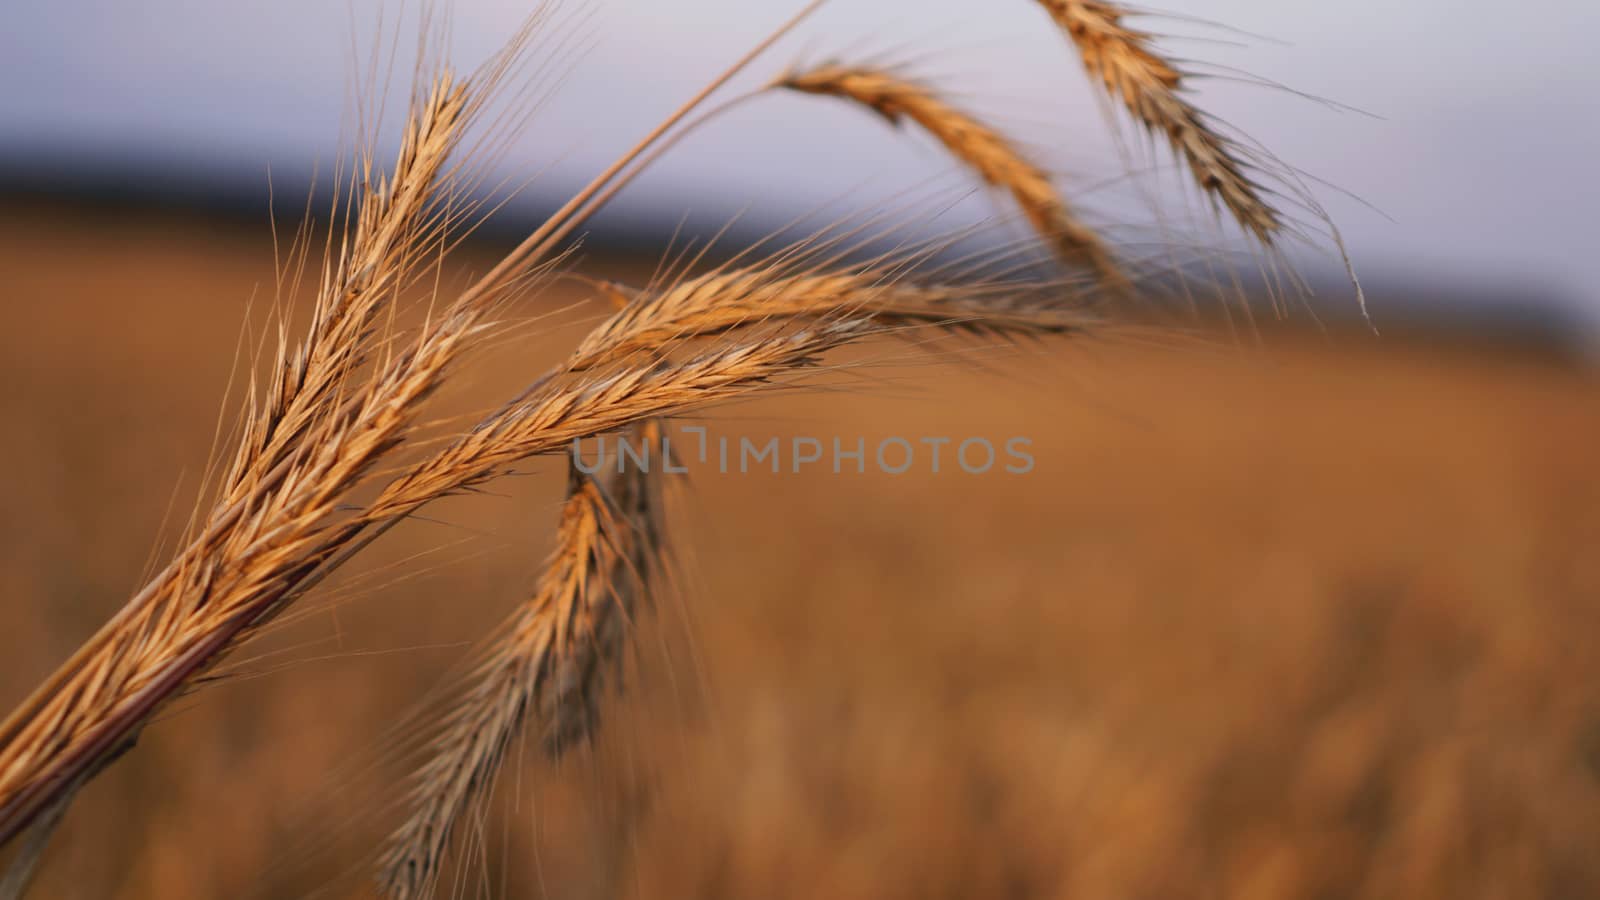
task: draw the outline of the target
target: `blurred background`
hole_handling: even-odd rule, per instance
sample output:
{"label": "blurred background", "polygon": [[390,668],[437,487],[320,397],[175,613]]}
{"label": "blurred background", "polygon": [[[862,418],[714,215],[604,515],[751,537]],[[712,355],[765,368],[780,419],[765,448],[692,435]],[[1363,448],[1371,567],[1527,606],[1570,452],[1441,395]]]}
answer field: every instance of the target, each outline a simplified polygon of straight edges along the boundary
{"label": "blurred background", "polygon": [[[1600,15],[1583,0],[1551,0],[1509,22],[1490,5],[1439,0],[1359,0],[1338,4],[1257,0],[1190,0],[1161,7],[1169,16],[1151,21],[1170,52],[1193,63],[1205,108],[1301,170],[1339,226],[1378,305],[1379,327],[1425,312],[1441,324],[1506,320],[1592,340],[1600,324],[1600,265],[1588,250],[1598,189],[1588,165],[1600,152],[1586,39]],[[413,42],[416,4],[371,0],[204,4],[170,0],[129,3],[14,3],[0,39],[0,65],[15,88],[0,98],[0,182],[13,190],[75,191],[148,203],[229,205],[259,212],[269,169],[286,197],[298,197],[317,166],[325,179],[347,138],[355,76],[382,34],[403,50]],[[833,2],[771,59],[775,65],[842,55],[910,63],[1039,148],[1079,199],[1105,223],[1136,225],[1148,218],[1147,198],[1104,188],[1128,169],[1077,62],[1039,12],[1023,0],[975,16],[968,0]],[[799,5],[781,0],[691,0],[670,4],[568,0],[555,5],[541,85],[565,76],[498,171],[517,183],[538,175],[514,209],[527,217],[583,181]],[[601,232],[671,228],[685,213],[708,225],[748,209],[753,228],[785,220],[799,208],[873,184],[897,192],[950,169],[940,153],[805,98],[783,98],[742,108],[671,156],[597,224]],[[532,0],[460,0],[438,6],[450,19],[452,56],[467,66],[486,57],[530,15]],[[1338,284],[1340,272],[1318,256],[1307,277]]]}
{"label": "blurred background", "polygon": [[[1600,686],[1591,636],[1600,614],[1600,382],[1600,266],[1590,248],[1600,130],[1591,108],[1593,5],[1553,1],[1517,15],[1479,3],[1170,0],[1148,25],[1200,72],[1198,102],[1300,170],[1338,226],[1366,286],[1374,335],[1326,243],[1291,254],[1317,294],[1250,338],[1202,324],[982,353],[979,366],[890,368],[871,390],[761,400],[705,420],[729,434],[1030,436],[1038,467],[1025,477],[695,474],[674,512],[684,571],[681,595],[639,625],[638,652],[594,746],[553,765],[525,752],[440,894],[467,897],[1589,897],[1600,889]],[[17,702],[133,592],[194,503],[241,333],[275,284],[271,211],[285,229],[348,148],[363,62],[390,40],[406,60],[417,12],[374,0],[217,4],[13,3],[0,47],[0,298],[12,324],[0,332],[0,620],[0,706]],[[563,476],[554,462],[398,531],[293,618],[229,664],[229,680],[179,705],[81,796],[49,852],[35,897],[366,897],[366,872],[407,770],[405,715],[527,591],[550,542]],[[1119,143],[1069,47],[1031,4],[836,0],[757,70],[838,56],[912,63],[1027,140],[1107,233],[1134,247],[1164,239],[1147,199],[1200,208],[1136,139]],[[688,141],[595,221],[579,265],[595,276],[645,278],[670,244],[729,223],[734,246],[834,198],[860,210],[963,190],[937,149],[817,100],[782,98],[741,108]],[[779,0],[564,3],[528,83],[551,91],[485,182],[527,183],[448,267],[444,283],[460,283],[796,7]],[[528,300],[527,316],[553,314],[520,344],[495,347],[442,402],[456,412],[491,406],[563,354],[598,314],[575,281]],[[449,55],[467,67],[490,54],[530,13],[527,1],[456,0],[449,15]],[[928,228],[983,221],[996,207],[973,195]],[[381,147],[391,151],[409,68],[399,64]]]}

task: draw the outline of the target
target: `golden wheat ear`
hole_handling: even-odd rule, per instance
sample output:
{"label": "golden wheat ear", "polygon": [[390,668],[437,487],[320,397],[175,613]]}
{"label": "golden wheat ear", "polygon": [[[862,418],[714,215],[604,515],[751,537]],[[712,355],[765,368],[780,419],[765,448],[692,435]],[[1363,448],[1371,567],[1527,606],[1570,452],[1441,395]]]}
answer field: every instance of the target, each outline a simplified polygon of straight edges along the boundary
{"label": "golden wheat ear", "polygon": [[471,317],[455,316],[435,324],[414,346],[379,360],[375,352],[385,338],[379,323],[411,267],[424,257],[443,174],[473,108],[468,85],[443,69],[411,109],[399,160],[387,180],[363,184],[354,229],[329,261],[308,336],[298,349],[279,352],[264,403],[246,409],[241,440],[211,510],[179,555],[0,726],[0,845],[133,742],[149,718],[277,610],[286,584],[307,566],[311,548],[346,494],[363,484],[380,458],[408,436],[417,408],[443,377],[444,370],[476,327]]}
{"label": "golden wheat ear", "polygon": [[[651,601],[666,566],[663,489],[667,459],[658,459],[601,475],[591,474],[572,463],[556,546],[531,597],[514,614],[477,667],[466,696],[452,708],[415,781],[408,818],[392,836],[380,862],[379,885],[390,900],[407,900],[426,895],[439,872],[457,821],[487,795],[509,748],[531,718],[547,754],[556,758],[585,739],[597,723],[605,682],[620,675],[626,636],[640,610]],[[664,448],[658,419],[630,428],[626,438],[639,448]]]}
{"label": "golden wheat ear", "polygon": [[1046,173],[999,131],[948,102],[929,87],[881,68],[829,64],[785,75],[776,86],[806,94],[835,97],[868,108],[896,127],[907,119],[920,127],[990,186],[1007,191],[1042,238],[1047,241],[1064,261],[1096,271],[1105,287],[1121,291],[1129,287],[1128,277],[1099,236],[1071,212]]}
{"label": "golden wheat ear", "polygon": [[1250,175],[1252,167],[1240,156],[1236,143],[1217,131],[1206,115],[1183,96],[1185,72],[1155,49],[1152,35],[1124,24],[1124,17],[1133,14],[1128,8],[1102,0],[1037,0],[1077,47],[1090,76],[1114,99],[1119,100],[1142,126],[1154,134],[1163,135],[1175,153],[1187,162],[1195,180],[1206,195],[1226,209],[1237,224],[1269,247],[1282,228],[1282,216],[1267,200],[1265,191]]}

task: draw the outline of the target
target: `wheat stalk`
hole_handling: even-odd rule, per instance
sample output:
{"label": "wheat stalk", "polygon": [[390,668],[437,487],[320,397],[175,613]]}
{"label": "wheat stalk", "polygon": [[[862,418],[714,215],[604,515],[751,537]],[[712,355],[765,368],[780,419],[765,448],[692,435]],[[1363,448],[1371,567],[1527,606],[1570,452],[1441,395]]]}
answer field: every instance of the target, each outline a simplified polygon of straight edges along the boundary
{"label": "wheat stalk", "polygon": [[918,125],[990,185],[1008,191],[1036,231],[1068,262],[1095,270],[1107,287],[1125,291],[1129,279],[1095,232],[1073,215],[1047,175],[999,131],[946,101],[930,88],[884,69],[827,64],[812,69],[788,74],[776,83],[779,87],[804,93],[834,97],[864,106],[895,126],[908,119]]}
{"label": "wheat stalk", "polygon": [[1202,191],[1226,208],[1240,226],[1268,246],[1282,227],[1281,216],[1267,200],[1263,188],[1251,178],[1251,168],[1240,156],[1234,142],[1214,129],[1208,117],[1183,96],[1185,72],[1155,49],[1151,35],[1123,24],[1128,9],[1104,0],[1038,0],[1077,47],[1089,73],[1112,98],[1120,100],[1136,120],[1153,134],[1163,135],[1175,153],[1184,158]]}

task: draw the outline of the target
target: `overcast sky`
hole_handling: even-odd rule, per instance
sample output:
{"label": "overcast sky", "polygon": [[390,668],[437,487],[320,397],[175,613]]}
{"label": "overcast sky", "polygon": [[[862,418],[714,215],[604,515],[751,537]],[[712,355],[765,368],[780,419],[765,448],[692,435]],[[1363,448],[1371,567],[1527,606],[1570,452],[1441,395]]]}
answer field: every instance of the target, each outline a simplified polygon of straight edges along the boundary
{"label": "overcast sky", "polygon": [[[1572,296],[1600,325],[1600,252],[1592,246],[1600,200],[1600,117],[1593,46],[1600,19],[1594,0],[1546,0],[1516,9],[1484,0],[1166,0],[1154,29],[1198,38],[1168,43],[1178,55],[1234,69],[1372,114],[1339,111],[1289,92],[1218,78],[1200,86],[1202,104],[1331,188],[1318,190],[1362,264],[1456,281],[1518,279]],[[41,149],[123,154],[245,171],[296,170],[334,158],[351,67],[351,40],[372,35],[380,0],[282,0],[224,3],[213,0],[8,0],[0,43],[0,155]],[[1028,0],[832,0],[832,5],[772,56],[774,65],[846,51],[911,59],[962,90],[1041,149],[1072,186],[1092,185],[1124,168],[1074,56]],[[568,32],[585,38],[588,47],[510,158],[514,171],[546,170],[561,184],[601,165],[798,5],[798,0],[596,0],[568,5]],[[947,168],[926,146],[908,146],[864,118],[798,98],[742,109],[673,157],[630,197],[634,204],[732,211],[753,203],[799,207],[810,198],[848,193],[863,180],[906,187]],[[533,0],[454,0],[454,56],[465,65],[480,59],[528,14]],[[1223,22],[1244,34],[1209,28],[1185,19]],[[1344,190],[1381,209],[1382,216],[1341,194]]]}

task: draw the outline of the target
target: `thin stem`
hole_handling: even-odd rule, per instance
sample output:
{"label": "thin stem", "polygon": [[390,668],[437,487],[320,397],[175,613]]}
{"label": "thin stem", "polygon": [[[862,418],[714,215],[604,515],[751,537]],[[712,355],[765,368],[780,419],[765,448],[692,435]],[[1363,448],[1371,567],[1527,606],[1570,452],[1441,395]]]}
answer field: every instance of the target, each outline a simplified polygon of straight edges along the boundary
{"label": "thin stem", "polygon": [[61,797],[50,807],[37,816],[16,855],[0,879],[0,900],[22,900],[32,883],[40,862],[52,836],[61,822],[76,786],[70,790],[62,793]]}
{"label": "thin stem", "polygon": [[599,207],[588,203],[607,188],[608,184],[714,93],[719,90],[822,6],[828,0],[813,0],[686,102],[572,198],[467,291],[469,297],[490,291],[519,265],[540,259]]}
{"label": "thin stem", "polygon": [[626,173],[616,178],[575,215],[569,224],[550,236],[549,242],[552,246],[570,234],[572,229],[609,203],[617,194],[628,186],[663,156],[680,144],[683,139],[691,135],[717,117],[750,100],[767,92],[769,88],[764,87],[734,97],[708,110],[656,146],[652,152]]}

